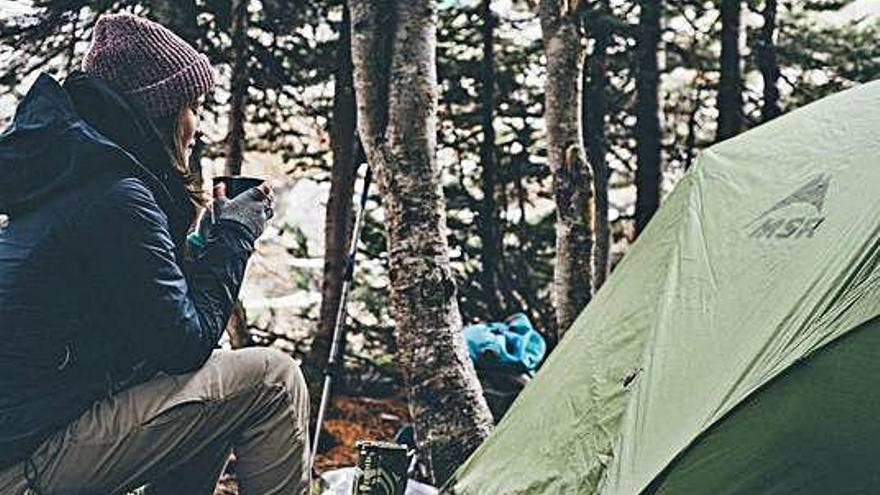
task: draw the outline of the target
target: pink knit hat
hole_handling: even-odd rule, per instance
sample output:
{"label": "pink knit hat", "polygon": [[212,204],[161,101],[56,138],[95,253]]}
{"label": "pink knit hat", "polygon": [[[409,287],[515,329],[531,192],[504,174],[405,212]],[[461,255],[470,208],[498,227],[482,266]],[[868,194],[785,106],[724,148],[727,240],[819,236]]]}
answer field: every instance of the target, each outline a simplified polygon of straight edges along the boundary
{"label": "pink knit hat", "polygon": [[165,27],[142,17],[123,13],[103,15],[98,21],[94,29],[93,41],[84,59],[82,70],[103,79],[134,101],[151,118],[173,115],[186,105],[208,92],[214,85],[214,71],[207,58]]}

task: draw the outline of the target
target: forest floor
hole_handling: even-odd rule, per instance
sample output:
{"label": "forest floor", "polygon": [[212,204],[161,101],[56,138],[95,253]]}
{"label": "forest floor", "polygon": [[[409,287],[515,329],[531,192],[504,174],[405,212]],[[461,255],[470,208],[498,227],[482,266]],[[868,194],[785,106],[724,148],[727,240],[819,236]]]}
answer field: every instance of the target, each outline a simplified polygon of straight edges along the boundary
{"label": "forest floor", "polygon": [[[316,469],[321,472],[344,467],[354,466],[357,461],[356,442],[362,440],[375,440],[392,441],[397,431],[408,422],[408,410],[405,395],[398,394],[385,398],[341,396],[336,397],[325,421],[323,434],[329,437],[329,450],[316,456]],[[238,490],[234,473],[234,463],[232,463],[218,485],[214,495],[238,495]]]}
{"label": "forest floor", "polygon": [[324,426],[324,432],[334,440],[331,448],[326,453],[317,455],[316,468],[320,471],[355,465],[357,461],[356,442],[363,440],[371,440],[392,441],[397,431],[408,422],[408,410],[405,397],[401,395],[388,398],[352,397],[344,396],[336,398]]}

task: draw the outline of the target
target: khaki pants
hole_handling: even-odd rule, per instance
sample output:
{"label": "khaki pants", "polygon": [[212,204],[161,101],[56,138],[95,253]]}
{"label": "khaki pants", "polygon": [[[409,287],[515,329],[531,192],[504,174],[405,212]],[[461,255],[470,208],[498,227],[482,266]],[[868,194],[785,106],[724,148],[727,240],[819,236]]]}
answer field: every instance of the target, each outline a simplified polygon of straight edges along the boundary
{"label": "khaki pants", "polygon": [[216,351],[202,368],[190,374],[171,376],[160,374],[150,381],[99,401],[66,428],[46,440],[28,461],[0,471],[0,495],[18,495],[27,493],[27,478],[38,476],[36,492],[42,495],[106,495],[122,493],[148,483],[145,493],[193,495],[211,494],[231,449],[237,456],[236,474],[243,495],[307,494],[310,476],[308,457],[308,393],[300,371],[291,358],[279,351],[265,348],[251,348],[237,351]]}

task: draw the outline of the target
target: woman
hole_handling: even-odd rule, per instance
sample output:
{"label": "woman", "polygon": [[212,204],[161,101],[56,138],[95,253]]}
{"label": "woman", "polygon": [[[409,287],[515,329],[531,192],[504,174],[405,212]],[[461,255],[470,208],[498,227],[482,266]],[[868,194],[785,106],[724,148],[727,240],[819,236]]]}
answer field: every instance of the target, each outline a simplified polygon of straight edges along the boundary
{"label": "woman", "polygon": [[269,187],[265,184],[227,200],[221,187],[212,212],[198,229],[207,239],[182,267],[187,237],[203,201],[187,171],[188,149],[197,128],[195,106],[214,83],[208,60],[164,27],[135,15],[106,15],[99,20],[81,73],[73,74],[61,86],[43,74],[20,103],[13,123],[0,137],[0,212],[9,216],[0,229],[0,403],[0,494],[119,493],[147,484],[148,493],[210,494],[231,450],[237,454],[237,475],[243,494],[306,493],[308,486],[308,399],[302,376],[290,357],[272,350],[213,351],[231,313],[256,238],[260,236],[272,211]]}

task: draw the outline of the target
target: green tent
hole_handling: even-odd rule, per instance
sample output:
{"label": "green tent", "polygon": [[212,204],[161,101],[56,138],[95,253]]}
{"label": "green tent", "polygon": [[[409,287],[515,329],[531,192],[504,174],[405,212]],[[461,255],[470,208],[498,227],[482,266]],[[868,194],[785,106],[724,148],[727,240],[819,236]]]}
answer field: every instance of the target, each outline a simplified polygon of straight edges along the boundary
{"label": "green tent", "polygon": [[653,494],[880,493],[880,309],[880,81],[833,95],[710,148],[680,182],[639,239],[487,441],[458,470],[450,484],[458,494]]}

